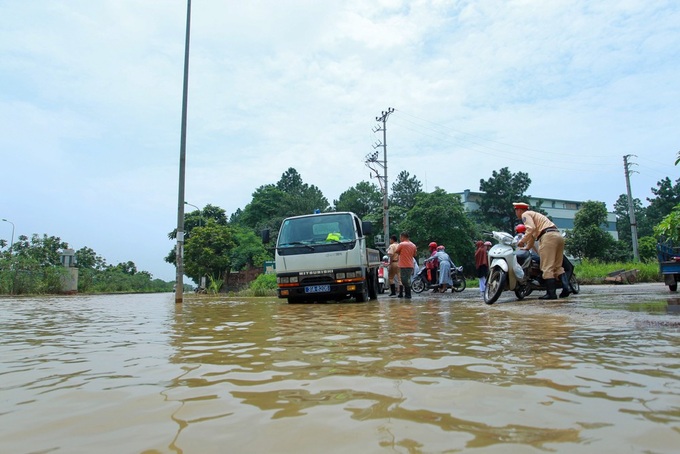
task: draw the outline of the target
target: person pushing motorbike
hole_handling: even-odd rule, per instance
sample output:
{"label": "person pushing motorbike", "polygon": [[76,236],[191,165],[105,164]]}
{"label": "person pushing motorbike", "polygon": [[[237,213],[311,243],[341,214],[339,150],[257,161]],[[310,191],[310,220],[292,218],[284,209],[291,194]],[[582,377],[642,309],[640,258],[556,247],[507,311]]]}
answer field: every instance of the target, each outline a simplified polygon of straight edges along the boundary
{"label": "person pushing motorbike", "polygon": [[521,219],[525,227],[525,234],[517,246],[530,250],[537,240],[539,244],[540,268],[546,284],[546,294],[538,299],[552,300],[556,299],[557,278],[561,280],[563,290],[560,295],[562,299],[570,294],[568,278],[562,265],[564,246],[564,239],[554,223],[547,217],[530,209],[527,203],[519,202],[513,204],[516,216]]}

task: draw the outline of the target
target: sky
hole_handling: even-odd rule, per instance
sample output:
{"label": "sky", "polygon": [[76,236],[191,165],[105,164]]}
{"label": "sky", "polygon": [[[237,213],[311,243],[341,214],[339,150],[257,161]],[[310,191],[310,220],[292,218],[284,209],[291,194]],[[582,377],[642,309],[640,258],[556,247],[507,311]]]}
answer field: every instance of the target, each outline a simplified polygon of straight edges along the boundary
{"label": "sky", "polygon": [[[502,168],[529,173],[528,196],[606,203],[609,210],[626,190],[623,156],[631,155],[631,192],[644,203],[662,178],[680,178],[680,167],[673,166],[680,147],[680,3],[673,0],[323,0],[192,0],[186,155],[185,200],[194,206],[217,205],[229,214],[246,206],[259,186],[276,183],[288,168],[295,168],[305,183],[317,186],[331,203],[362,180],[378,183],[365,163],[367,156],[381,148],[383,136],[375,119],[393,107],[386,123],[388,186],[402,170],[421,180],[424,190],[478,191],[480,182]],[[181,116],[187,1],[183,0],[0,0],[0,216],[14,224],[15,236],[36,234],[60,237],[75,249],[89,247],[112,264],[130,261],[157,278],[174,281],[175,269],[163,259],[175,245],[166,235],[177,226]],[[12,224],[0,221],[0,238],[10,240]]]}

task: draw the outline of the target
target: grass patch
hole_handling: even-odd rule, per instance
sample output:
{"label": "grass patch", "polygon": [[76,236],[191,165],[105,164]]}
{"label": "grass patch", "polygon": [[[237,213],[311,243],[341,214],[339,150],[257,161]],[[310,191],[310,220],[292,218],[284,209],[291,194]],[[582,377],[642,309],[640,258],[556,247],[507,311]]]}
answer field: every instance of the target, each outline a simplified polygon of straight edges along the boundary
{"label": "grass patch", "polygon": [[585,260],[575,265],[575,273],[580,284],[604,284],[607,274],[620,270],[638,270],[637,277],[637,282],[662,282],[663,280],[660,275],[659,270],[659,265],[656,261],[642,262],[621,262],[605,263],[594,261]]}

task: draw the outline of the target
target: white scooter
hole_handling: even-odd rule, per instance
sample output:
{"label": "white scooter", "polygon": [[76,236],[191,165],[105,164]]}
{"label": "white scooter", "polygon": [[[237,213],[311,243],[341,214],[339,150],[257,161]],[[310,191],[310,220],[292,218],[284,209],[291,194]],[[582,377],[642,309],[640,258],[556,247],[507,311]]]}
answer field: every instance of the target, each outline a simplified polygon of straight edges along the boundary
{"label": "white scooter", "polygon": [[[503,291],[507,290],[514,291],[517,299],[523,299],[526,294],[526,290],[528,277],[528,271],[518,264],[515,253],[517,242],[513,236],[504,232],[493,231],[492,235],[498,242],[489,251],[488,255],[490,263],[484,296],[485,303],[490,305],[496,302]],[[529,259],[524,263],[527,267],[531,264]]]}
{"label": "white scooter", "polygon": [[389,274],[389,258],[385,255],[382,260],[381,264],[378,269],[378,293],[383,294],[388,287],[389,289],[389,283],[387,282]]}

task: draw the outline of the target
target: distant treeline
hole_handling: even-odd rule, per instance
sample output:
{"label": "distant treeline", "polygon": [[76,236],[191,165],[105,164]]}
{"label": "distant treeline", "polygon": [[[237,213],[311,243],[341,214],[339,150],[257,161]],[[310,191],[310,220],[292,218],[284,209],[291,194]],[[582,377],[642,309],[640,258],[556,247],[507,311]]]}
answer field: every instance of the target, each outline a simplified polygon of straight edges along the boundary
{"label": "distant treeline", "polygon": [[[62,264],[61,257],[64,251],[68,249],[68,244],[61,241],[58,237],[34,234],[31,238],[21,235],[18,240],[9,246],[3,242],[0,246],[7,248],[0,253],[0,294],[58,294],[64,292],[65,284],[71,278],[69,269]],[[84,247],[73,253],[75,261],[72,265],[78,269],[78,279],[77,292],[82,293],[149,292],[172,292],[174,283],[152,278],[151,274],[145,271],[138,271],[134,263],[130,261],[110,266],[90,248]]]}

